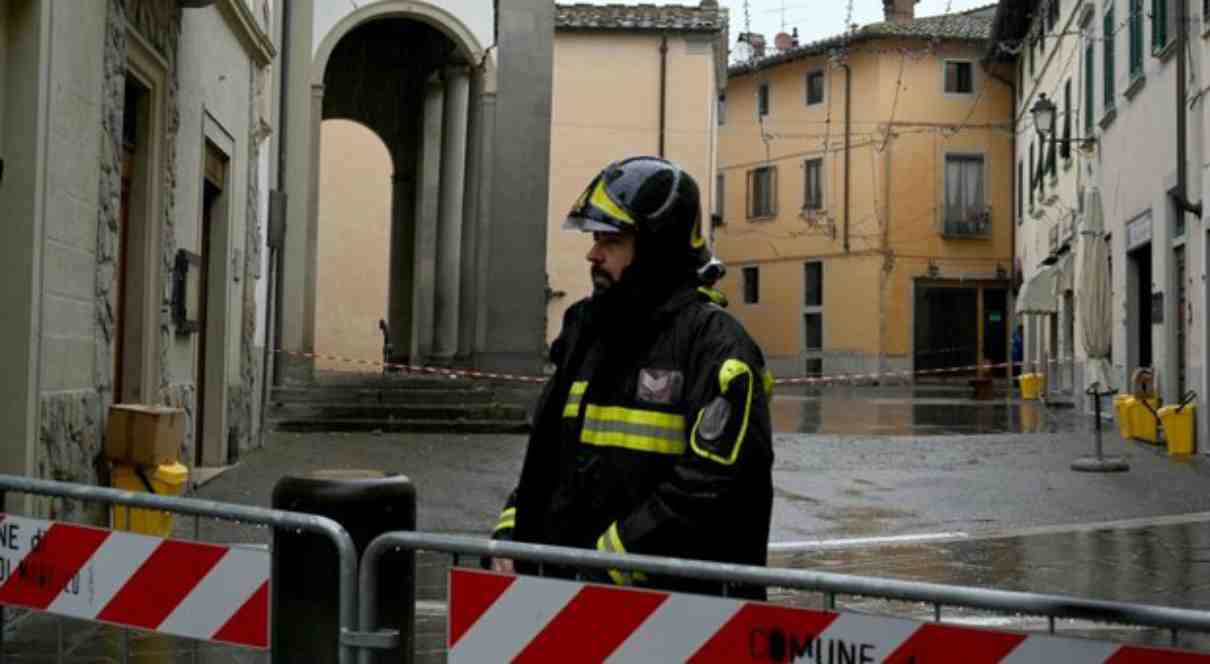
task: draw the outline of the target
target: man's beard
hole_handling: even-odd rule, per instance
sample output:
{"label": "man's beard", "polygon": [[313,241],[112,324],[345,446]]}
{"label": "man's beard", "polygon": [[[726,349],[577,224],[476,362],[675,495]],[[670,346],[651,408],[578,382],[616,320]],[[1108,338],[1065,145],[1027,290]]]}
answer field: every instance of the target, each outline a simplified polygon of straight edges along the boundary
{"label": "man's beard", "polygon": [[597,266],[590,267],[590,275],[593,286],[593,295],[600,295],[616,284],[616,282],[608,272]]}

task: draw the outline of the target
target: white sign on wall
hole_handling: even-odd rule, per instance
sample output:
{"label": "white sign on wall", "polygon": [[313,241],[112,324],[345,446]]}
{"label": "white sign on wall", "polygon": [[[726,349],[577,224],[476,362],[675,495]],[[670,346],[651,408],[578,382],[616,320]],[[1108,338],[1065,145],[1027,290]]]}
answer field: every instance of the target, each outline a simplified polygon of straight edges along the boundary
{"label": "white sign on wall", "polygon": [[1150,214],[1145,214],[1126,225],[1126,233],[1127,251],[1132,250],[1151,241],[1152,237],[1152,220]]}

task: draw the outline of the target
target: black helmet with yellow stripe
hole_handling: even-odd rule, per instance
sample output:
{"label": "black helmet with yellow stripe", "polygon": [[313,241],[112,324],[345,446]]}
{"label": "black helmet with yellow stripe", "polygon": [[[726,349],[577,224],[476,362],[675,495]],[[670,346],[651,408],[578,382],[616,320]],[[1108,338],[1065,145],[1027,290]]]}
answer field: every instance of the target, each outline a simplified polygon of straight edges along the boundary
{"label": "black helmet with yellow stripe", "polygon": [[563,224],[563,228],[591,232],[607,232],[630,231],[637,233],[640,259],[646,262],[655,261],[674,271],[702,269],[711,262],[712,256],[702,231],[701,201],[698,185],[690,175],[674,163],[656,157],[640,156],[613,163],[600,172],[576,201]]}

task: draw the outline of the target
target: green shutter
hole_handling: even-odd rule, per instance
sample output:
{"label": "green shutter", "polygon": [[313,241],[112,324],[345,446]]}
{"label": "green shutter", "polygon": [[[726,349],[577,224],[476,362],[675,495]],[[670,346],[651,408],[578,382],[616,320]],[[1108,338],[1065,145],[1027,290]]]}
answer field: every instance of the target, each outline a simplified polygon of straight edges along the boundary
{"label": "green shutter", "polygon": [[1168,44],[1167,26],[1167,0],[1152,0],[1152,47],[1153,51],[1160,51]]}
{"label": "green shutter", "polygon": [[1131,78],[1141,76],[1143,72],[1143,23],[1142,0],[1130,0],[1129,33],[1129,62]]}
{"label": "green shutter", "polygon": [[1091,42],[1085,47],[1084,106],[1084,127],[1086,136],[1091,136],[1094,122],[1093,117],[1095,105],[1094,81],[1095,65],[1095,51]]}
{"label": "green shutter", "polygon": [[1110,8],[1105,11],[1103,27],[1103,53],[1104,65],[1103,69],[1104,93],[1104,105],[1106,110],[1112,109],[1115,105],[1114,76],[1115,69],[1114,62],[1114,10]]}

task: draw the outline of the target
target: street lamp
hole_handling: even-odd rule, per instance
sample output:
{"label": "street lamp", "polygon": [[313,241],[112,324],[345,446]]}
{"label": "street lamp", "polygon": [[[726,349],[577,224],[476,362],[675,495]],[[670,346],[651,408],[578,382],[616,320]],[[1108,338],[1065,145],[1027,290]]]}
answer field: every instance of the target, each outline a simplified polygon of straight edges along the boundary
{"label": "street lamp", "polygon": [[1077,138],[1059,138],[1055,135],[1056,105],[1048,99],[1045,93],[1041,93],[1030,110],[1033,117],[1035,127],[1044,146],[1048,139],[1060,145],[1069,145],[1076,142],[1081,150],[1090,150],[1095,140],[1091,137]]}

